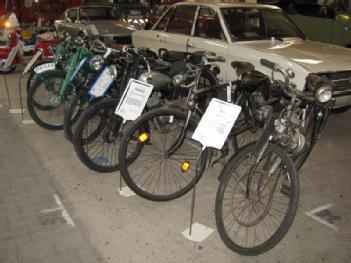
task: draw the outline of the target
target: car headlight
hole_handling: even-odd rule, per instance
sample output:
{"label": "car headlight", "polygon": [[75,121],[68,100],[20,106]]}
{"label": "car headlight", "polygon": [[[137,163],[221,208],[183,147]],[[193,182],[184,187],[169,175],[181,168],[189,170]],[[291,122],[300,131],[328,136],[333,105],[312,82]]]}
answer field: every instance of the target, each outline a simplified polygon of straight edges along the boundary
{"label": "car headlight", "polygon": [[91,69],[98,71],[101,70],[104,60],[103,59],[100,55],[96,55],[92,57],[89,64]]}
{"label": "car headlight", "polygon": [[109,73],[112,78],[112,79],[116,79],[118,75],[118,72],[115,65],[111,65],[110,67],[109,65]]}
{"label": "car headlight", "polygon": [[176,74],[178,75],[174,75],[173,78],[173,84],[176,86],[178,86],[184,83],[186,79],[186,76],[183,74]]}
{"label": "car headlight", "polygon": [[327,85],[325,85],[316,89],[314,93],[314,96],[317,101],[321,103],[325,103],[331,100],[332,96],[332,87]]}

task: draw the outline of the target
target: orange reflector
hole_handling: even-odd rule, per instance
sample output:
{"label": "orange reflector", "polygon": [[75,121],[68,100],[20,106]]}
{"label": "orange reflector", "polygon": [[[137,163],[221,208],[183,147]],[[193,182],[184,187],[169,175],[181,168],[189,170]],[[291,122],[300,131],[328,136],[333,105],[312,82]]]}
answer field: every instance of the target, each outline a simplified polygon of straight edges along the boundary
{"label": "orange reflector", "polygon": [[183,172],[187,172],[188,171],[190,167],[190,163],[188,162],[183,162],[181,166],[181,171]]}
{"label": "orange reflector", "polygon": [[144,142],[148,140],[149,138],[148,134],[146,133],[141,133],[143,134],[139,135],[139,140],[140,142]]}
{"label": "orange reflector", "polygon": [[4,25],[5,25],[5,28],[10,28],[11,27],[11,23],[7,21],[6,21]]}

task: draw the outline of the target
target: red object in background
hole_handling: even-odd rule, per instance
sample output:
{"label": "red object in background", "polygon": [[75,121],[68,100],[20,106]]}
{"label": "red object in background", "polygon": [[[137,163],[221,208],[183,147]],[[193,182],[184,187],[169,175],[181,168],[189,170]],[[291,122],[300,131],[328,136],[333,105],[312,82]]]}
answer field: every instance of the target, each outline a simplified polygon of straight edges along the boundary
{"label": "red object in background", "polygon": [[[21,46],[20,40],[21,42],[20,36],[17,31],[14,31],[9,34],[9,39],[8,46],[3,48],[0,48],[0,61],[4,62],[10,55],[11,51],[19,45]],[[58,45],[58,41],[38,41],[35,46],[33,50],[32,55],[36,55],[34,54],[40,49],[44,50],[41,56],[42,59],[48,59],[52,58],[53,54],[51,52],[50,47]],[[22,56],[20,55],[21,53],[19,49],[15,55],[11,64],[14,68],[16,64],[21,63],[28,63],[28,59],[31,59],[32,56]],[[23,41],[22,44],[23,46]]]}
{"label": "red object in background", "polygon": [[186,0],[169,0],[167,1],[162,3],[155,9],[153,11],[149,18],[149,20],[145,27],[145,29],[151,29],[151,28],[158,20],[169,7],[170,6],[176,3],[181,2],[186,2]]}
{"label": "red object in background", "polygon": [[65,3],[62,1],[56,1],[42,0],[36,3],[34,1],[31,7],[22,7],[21,10],[19,19],[21,23],[37,23],[40,18],[43,24],[44,23],[48,21],[52,23],[59,18],[64,11],[65,11],[66,7]]}

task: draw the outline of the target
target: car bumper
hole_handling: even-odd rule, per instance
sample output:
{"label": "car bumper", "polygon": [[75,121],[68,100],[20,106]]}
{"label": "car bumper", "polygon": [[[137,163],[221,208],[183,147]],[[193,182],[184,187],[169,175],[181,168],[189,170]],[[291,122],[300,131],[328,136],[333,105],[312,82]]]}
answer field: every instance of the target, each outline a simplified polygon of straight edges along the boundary
{"label": "car bumper", "polygon": [[335,99],[335,104],[333,108],[335,109],[337,108],[341,108],[347,106],[351,106],[351,88],[346,90],[333,92],[333,96]]}

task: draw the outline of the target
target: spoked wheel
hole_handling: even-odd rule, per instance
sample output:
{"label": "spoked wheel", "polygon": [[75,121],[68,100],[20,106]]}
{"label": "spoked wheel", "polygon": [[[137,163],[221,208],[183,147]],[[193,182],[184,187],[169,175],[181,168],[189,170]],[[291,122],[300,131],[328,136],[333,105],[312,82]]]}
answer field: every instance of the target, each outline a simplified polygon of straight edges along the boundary
{"label": "spoked wheel", "polygon": [[89,105],[89,101],[87,95],[87,94],[78,93],[78,94],[72,96],[68,102],[68,106],[65,110],[64,115],[64,121],[63,126],[65,137],[71,142],[73,142],[73,133],[74,127],[79,118],[84,111]]}
{"label": "spoked wheel", "polygon": [[216,201],[216,222],[219,233],[226,246],[239,254],[251,256],[261,254],[274,247],[285,235],[289,229],[295,216],[298,204],[299,188],[297,173],[292,161],[284,150],[275,145],[270,144],[256,167],[255,165],[257,158],[254,154],[255,150],[255,145],[250,145],[243,148],[229,161],[223,171],[219,188],[217,192]]}
{"label": "spoked wheel", "polygon": [[[164,108],[166,109],[155,109],[144,114],[136,121],[126,128],[122,138],[119,153],[120,172],[128,186],[136,193],[144,198],[155,201],[166,201],[178,198],[188,192],[202,175],[206,164],[207,152],[205,152],[199,161],[199,156],[201,152],[201,144],[191,139],[191,136],[196,126],[196,122],[191,118],[186,129],[187,113],[180,110]],[[198,166],[198,173],[195,177],[195,172]]]}
{"label": "spoked wheel", "polygon": [[64,97],[61,99],[59,95],[60,91],[60,85],[65,77],[65,72],[60,71],[56,71],[46,75],[42,80],[38,80],[35,85],[30,88],[27,99],[27,104],[28,110],[31,116],[36,123],[40,126],[47,129],[54,130],[59,130],[63,128],[63,120],[64,108],[67,107],[67,102],[69,98],[75,91],[74,85],[72,84],[68,85],[66,89]]}
{"label": "spoked wheel", "polygon": [[120,125],[122,125],[122,119],[114,113],[118,103],[118,98],[109,98],[90,105],[87,109],[86,109],[77,122],[73,138],[76,153],[82,162],[90,169],[100,172],[111,172],[119,169],[118,158],[118,150],[122,133],[120,131]]}

